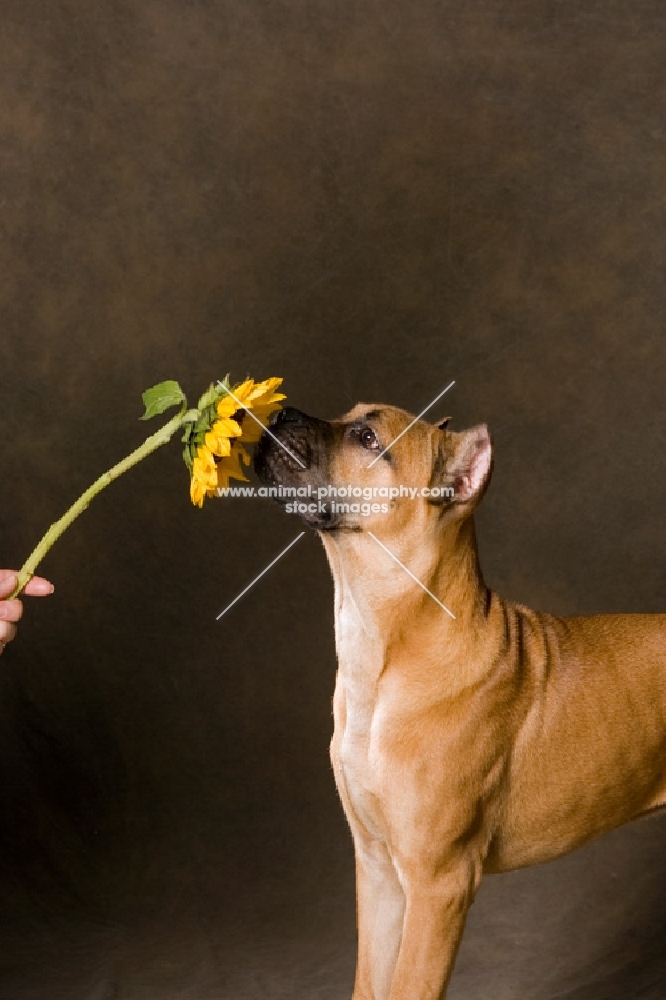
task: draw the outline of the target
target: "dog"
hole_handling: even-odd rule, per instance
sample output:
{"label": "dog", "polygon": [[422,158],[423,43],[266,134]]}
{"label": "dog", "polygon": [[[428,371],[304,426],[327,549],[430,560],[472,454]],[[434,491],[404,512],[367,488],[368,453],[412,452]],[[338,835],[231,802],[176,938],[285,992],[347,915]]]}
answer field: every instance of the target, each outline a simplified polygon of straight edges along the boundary
{"label": "dog", "polygon": [[[289,407],[281,410],[255,454],[255,470],[264,485],[324,493],[328,487],[352,485],[392,499],[365,514],[355,503],[300,503],[301,516],[321,537],[334,579],[337,670],[330,755],[339,796],[352,833],[356,867],[358,954],[353,1000],[441,1000],[446,994],[467,913],[483,874],[507,871],[553,859],[615,827],[666,804],[666,615],[633,614],[559,618],[501,598],[485,585],[478,559],[473,515],[492,474],[492,444],[485,424],[455,433],[445,421],[434,425],[393,406],[359,404],[340,419],[325,422]],[[418,498],[395,493],[403,483],[420,489]]]}

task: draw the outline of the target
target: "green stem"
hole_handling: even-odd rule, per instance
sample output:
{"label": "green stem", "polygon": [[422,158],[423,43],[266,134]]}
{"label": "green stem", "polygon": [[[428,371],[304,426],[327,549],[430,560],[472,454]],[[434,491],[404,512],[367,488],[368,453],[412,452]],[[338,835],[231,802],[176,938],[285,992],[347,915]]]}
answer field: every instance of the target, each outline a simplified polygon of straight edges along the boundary
{"label": "green stem", "polygon": [[178,429],[184,424],[197,419],[199,415],[198,409],[185,412],[184,408],[159,430],[145,440],[143,444],[97,479],[66,512],[58,521],[52,524],[19,571],[17,585],[10,596],[16,597],[32,577],[38,565],[56,541],[69,526],[88,506],[93,498],[123,473],[161,446],[167,443]]}

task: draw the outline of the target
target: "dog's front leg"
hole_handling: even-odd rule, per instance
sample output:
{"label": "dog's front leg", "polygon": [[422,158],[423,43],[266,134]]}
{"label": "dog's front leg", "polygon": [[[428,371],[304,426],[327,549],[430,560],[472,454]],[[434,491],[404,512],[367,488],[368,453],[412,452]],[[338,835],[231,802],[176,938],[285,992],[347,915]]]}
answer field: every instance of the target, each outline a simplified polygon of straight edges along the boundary
{"label": "dog's front leg", "polygon": [[380,841],[364,837],[355,837],[358,940],[358,958],[353,1000],[388,1000],[400,946],[405,906],[405,896],[385,844]]}
{"label": "dog's front leg", "polygon": [[466,915],[481,877],[481,864],[472,859],[466,858],[432,873],[410,872],[403,875],[406,897],[406,905],[401,945],[388,1000],[443,1000],[451,975],[464,927]]}

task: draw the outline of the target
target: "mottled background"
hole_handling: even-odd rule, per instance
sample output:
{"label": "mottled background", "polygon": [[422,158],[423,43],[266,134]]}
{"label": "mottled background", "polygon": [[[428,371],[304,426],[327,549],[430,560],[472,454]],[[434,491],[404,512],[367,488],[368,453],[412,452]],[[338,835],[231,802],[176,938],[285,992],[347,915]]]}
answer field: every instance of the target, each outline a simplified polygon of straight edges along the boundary
{"label": "mottled background", "polygon": [[[1,0],[0,16],[0,564],[18,566],[47,527],[90,482],[139,443],[150,426],[138,422],[143,388],[176,377],[192,399],[214,378],[282,375],[293,406],[334,417],[358,400],[389,402],[417,411],[455,378],[438,416],[453,412],[455,428],[486,420],[494,433],[497,469],[478,521],[488,582],[509,597],[560,613],[666,610],[664,408],[666,280],[666,8],[661,0],[363,0]],[[216,501],[194,510],[177,445],[153,455],[97,499],[42,564],[57,589],[52,599],[27,602],[20,634],[0,661],[0,994],[4,1000],[211,1000],[349,998],[354,966],[353,855],[327,759],[334,671],[331,581],[319,542],[311,533],[218,623],[214,616],[293,538],[298,526],[265,501]],[[657,816],[611,835],[554,864],[486,880],[473,907],[450,994],[453,1000],[663,998],[666,987],[666,824]]]}

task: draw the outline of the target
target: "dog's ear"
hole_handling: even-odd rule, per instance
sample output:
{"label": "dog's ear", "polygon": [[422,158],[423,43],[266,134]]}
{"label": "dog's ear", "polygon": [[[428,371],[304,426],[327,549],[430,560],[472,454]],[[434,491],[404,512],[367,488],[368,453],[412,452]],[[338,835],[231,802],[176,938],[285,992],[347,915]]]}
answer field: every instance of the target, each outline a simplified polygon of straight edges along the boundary
{"label": "dog's ear", "polygon": [[459,433],[443,431],[440,436],[431,479],[429,484],[430,488],[439,487],[432,502],[466,503],[473,500],[476,504],[481,498],[489,481],[492,468],[492,449],[490,435],[486,424],[481,424]]}
{"label": "dog's ear", "polygon": [[452,418],[452,417],[448,416],[436,422],[436,426],[441,430],[445,430],[448,426]]}

